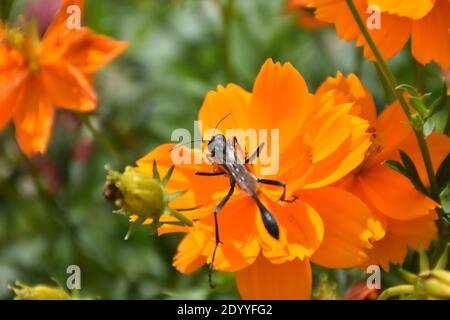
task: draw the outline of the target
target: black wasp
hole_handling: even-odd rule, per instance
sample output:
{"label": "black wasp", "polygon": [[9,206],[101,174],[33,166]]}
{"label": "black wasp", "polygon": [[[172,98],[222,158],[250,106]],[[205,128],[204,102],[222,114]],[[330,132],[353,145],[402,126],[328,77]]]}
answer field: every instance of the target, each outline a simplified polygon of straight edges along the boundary
{"label": "black wasp", "polygon": [[[248,157],[243,160],[239,157],[238,148],[242,151],[236,137],[227,140],[223,134],[213,134],[212,138],[207,144],[208,152],[206,156],[211,163],[220,169],[213,172],[196,172],[196,175],[207,176],[217,176],[224,175],[229,178],[230,188],[227,194],[216,207],[214,211],[215,233],[215,238],[216,242],[209,270],[209,282],[211,287],[215,287],[212,281],[212,273],[216,252],[220,242],[218,218],[217,217],[220,211],[234,193],[236,185],[246,194],[254,200],[258,207],[265,227],[269,234],[275,239],[279,240],[279,229],[277,221],[273,214],[270,212],[258,198],[258,183],[282,187],[283,191],[279,200],[287,202],[292,202],[296,200],[296,196],[288,200],[286,198],[286,183],[276,180],[258,178],[250,171],[249,166],[259,155],[264,146],[264,142]],[[232,113],[230,113],[220,119],[216,126],[215,131],[222,121]]]}

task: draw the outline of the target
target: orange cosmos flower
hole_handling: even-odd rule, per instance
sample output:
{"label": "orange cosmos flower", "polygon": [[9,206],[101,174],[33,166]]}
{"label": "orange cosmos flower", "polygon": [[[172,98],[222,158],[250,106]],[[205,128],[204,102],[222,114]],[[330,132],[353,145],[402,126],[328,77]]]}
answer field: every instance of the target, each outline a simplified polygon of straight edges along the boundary
{"label": "orange cosmos flower", "polygon": [[22,150],[25,154],[42,153],[46,151],[51,132],[55,106],[79,112],[89,112],[94,110],[98,99],[92,86],[92,79],[94,72],[115,58],[126,49],[127,44],[105,36],[97,35],[87,28],[75,29],[71,30],[67,28],[67,8],[71,5],[77,5],[81,10],[84,4],[84,0],[65,0],[62,5],[56,17],[41,40],[34,35],[24,34],[18,30],[0,24],[0,131],[13,119],[15,126],[17,139]]}
{"label": "orange cosmos flower", "polygon": [[[325,251],[333,249],[333,241],[350,252],[343,258],[350,265],[358,264],[368,258],[363,251],[370,246],[369,240],[381,232],[374,225],[374,218],[369,209],[355,196],[330,185],[356,168],[363,160],[371,141],[368,132],[368,122],[350,114],[351,104],[336,105],[330,95],[317,97],[309,94],[304,80],[290,63],[282,65],[268,60],[263,66],[255,82],[252,94],[233,84],[208,93],[199,114],[203,131],[213,128],[224,115],[229,114],[216,129],[224,133],[226,129],[279,129],[279,170],[262,178],[281,180],[287,184],[287,199],[294,194],[299,198],[290,204],[279,200],[282,189],[258,184],[258,197],[267,209],[274,215],[279,227],[279,240],[272,237],[265,228],[257,205],[253,199],[237,189],[218,215],[221,244],[218,248],[214,265],[214,269],[236,273],[237,288],[244,299],[308,299],[311,293],[311,280],[310,257],[326,239]],[[192,228],[167,226],[159,229],[160,234],[171,232],[187,232],[174,259],[174,265],[181,273],[191,273],[206,263],[210,263],[215,244],[214,208],[230,189],[229,177],[204,177],[194,175],[198,171],[213,171],[213,165],[203,164],[178,164],[175,169],[189,180],[193,189],[196,203],[203,205],[202,214]],[[141,170],[148,173],[155,158],[160,165],[170,166],[173,144],[167,144],[159,147],[137,162]],[[186,153],[192,156],[192,163],[202,155],[200,149],[177,148],[176,152]],[[258,162],[248,167],[258,178],[262,176],[264,165]],[[266,140],[267,152],[275,152],[276,146],[274,142]],[[245,139],[238,138],[240,146],[245,146]]]}
{"label": "orange cosmos flower", "polygon": [[[413,1],[405,0],[354,0],[355,5],[364,22],[369,20],[374,13],[367,13],[368,7],[372,4],[380,9],[380,28],[367,28],[384,58],[389,59],[401,50],[411,36],[411,51],[416,60],[423,64],[435,61],[446,71],[450,66],[450,36],[449,32],[450,24],[450,0],[417,0]],[[316,8],[316,18],[322,21],[335,24],[337,33],[339,37],[348,41],[356,40],[356,46],[364,46],[364,53],[367,58],[375,60],[374,56],[366,42],[344,0],[310,0],[310,5]]]}
{"label": "orange cosmos flower", "polygon": [[[354,171],[338,183],[341,186],[355,194],[369,206],[387,233],[384,237],[373,243],[373,248],[366,251],[370,258],[363,264],[379,264],[385,269],[389,269],[389,263],[401,264],[406,256],[408,246],[416,250],[420,244],[426,249],[436,236],[437,229],[434,222],[437,216],[434,210],[438,204],[415,189],[411,182],[405,177],[386,166],[383,162],[390,159],[399,160],[399,150],[405,151],[413,160],[424,183],[428,183],[425,166],[412,128],[406,124],[408,119],[397,102],[386,108],[377,119],[375,106],[371,95],[356,76],[351,73],[347,78],[340,73],[334,78],[328,78],[317,91],[329,93],[331,89],[336,103],[354,102],[351,113],[366,119],[370,122],[373,133],[373,143],[366,155],[364,162]],[[433,166],[436,170],[450,151],[450,138],[442,134],[435,132],[427,137],[427,142],[432,158]],[[330,267],[339,267],[339,264],[324,264]],[[322,262],[322,257],[315,259],[313,255],[313,261]]]}

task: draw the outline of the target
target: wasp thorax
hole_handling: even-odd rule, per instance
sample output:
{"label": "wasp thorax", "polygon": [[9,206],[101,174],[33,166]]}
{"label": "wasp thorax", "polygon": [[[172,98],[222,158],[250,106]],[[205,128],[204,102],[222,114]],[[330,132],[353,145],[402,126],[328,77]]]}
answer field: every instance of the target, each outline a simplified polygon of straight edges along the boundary
{"label": "wasp thorax", "polygon": [[122,174],[107,168],[108,172],[107,181],[104,188],[104,193],[105,197],[123,210],[128,215],[135,215],[146,218],[155,218],[161,216],[166,208],[167,202],[163,187],[158,180],[150,176],[144,174],[132,167],[128,166]]}

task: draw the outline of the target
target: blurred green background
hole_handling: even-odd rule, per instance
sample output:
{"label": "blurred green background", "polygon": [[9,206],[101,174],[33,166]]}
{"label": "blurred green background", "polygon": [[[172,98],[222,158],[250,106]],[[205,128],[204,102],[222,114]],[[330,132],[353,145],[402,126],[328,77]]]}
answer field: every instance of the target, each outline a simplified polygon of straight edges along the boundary
{"label": "blurred green background", "polygon": [[[372,92],[380,109],[385,105],[386,99],[373,65],[361,58],[361,52],[350,43],[338,41],[333,29],[307,30],[298,28],[296,12],[287,12],[285,0],[156,0],[100,1],[86,0],[85,23],[96,31],[129,41],[129,49],[125,54],[97,74],[96,86],[100,99],[98,110],[92,116],[94,123],[119,149],[127,163],[132,164],[158,144],[169,141],[172,130],[182,127],[193,130],[193,123],[207,91],[233,81],[249,91],[261,66],[266,58],[293,63],[305,78],[312,92],[327,76],[334,76],[338,70],[357,73]],[[12,125],[0,135],[0,275],[0,299],[12,299],[12,293],[6,286],[18,280],[30,284],[45,283],[66,285],[66,266],[75,264],[81,267],[81,295],[109,299],[135,299],[176,298],[181,299],[238,298],[232,274],[216,273],[217,288],[211,290],[208,285],[206,267],[192,275],[181,275],[170,264],[181,235],[169,235],[159,238],[150,236],[144,226],[128,241],[122,240],[128,228],[127,218],[112,215],[113,207],[101,196],[105,177],[104,165],[108,163],[117,169],[122,169],[108,150],[94,140],[88,131],[80,125],[76,116],[59,111],[48,153],[32,160],[32,165],[41,173],[36,177],[46,188],[52,199],[43,199],[35,187],[28,163],[21,155],[16,144]],[[407,48],[389,62],[400,81],[416,85],[416,69]],[[330,273],[341,295],[353,283],[365,277],[359,270],[338,270]],[[436,65],[426,67],[427,90],[439,94],[440,75]],[[13,23],[32,1],[15,0],[9,20]],[[326,271],[315,268],[315,283],[319,274]],[[385,282],[398,280],[384,277]]]}

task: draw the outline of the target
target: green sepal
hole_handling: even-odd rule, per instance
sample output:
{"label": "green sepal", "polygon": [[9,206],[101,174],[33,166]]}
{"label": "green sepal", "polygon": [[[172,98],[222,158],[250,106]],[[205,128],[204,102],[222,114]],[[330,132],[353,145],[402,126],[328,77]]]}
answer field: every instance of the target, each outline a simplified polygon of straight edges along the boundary
{"label": "green sepal", "polygon": [[123,238],[126,240],[128,240],[130,237],[145,220],[147,218],[143,217],[138,217],[138,219],[132,223],[131,223],[128,231],[125,237]]}
{"label": "green sepal", "polygon": [[418,251],[419,257],[419,268],[420,272],[424,272],[425,271],[430,270],[430,265],[428,257],[422,245],[419,245]]}
{"label": "green sepal", "polygon": [[449,244],[447,243],[445,250],[439,258],[434,267],[434,269],[440,269],[445,270],[446,267],[448,263],[449,248]]}
{"label": "green sepal", "polygon": [[155,159],[153,161],[153,178],[157,180],[159,182],[161,181],[159,172],[157,168],[157,163]]}
{"label": "green sepal", "polygon": [[164,187],[166,186],[170,179],[173,173],[174,169],[174,165],[172,165],[169,169],[166,174],[162,180],[162,182],[161,182]]}
{"label": "green sepal", "polygon": [[167,199],[168,202],[172,201],[184,195],[187,191],[188,190],[180,190],[182,191],[177,191],[166,195]]}

